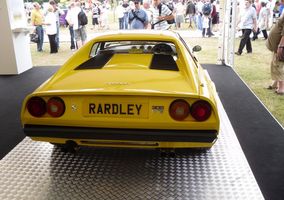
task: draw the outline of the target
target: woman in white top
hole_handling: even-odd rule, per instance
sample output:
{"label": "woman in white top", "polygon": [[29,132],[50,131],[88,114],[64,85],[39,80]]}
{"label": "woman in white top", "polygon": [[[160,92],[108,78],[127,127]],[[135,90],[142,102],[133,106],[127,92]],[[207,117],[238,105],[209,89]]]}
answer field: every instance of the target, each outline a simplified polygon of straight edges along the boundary
{"label": "woman in white top", "polygon": [[56,39],[57,28],[56,21],[56,16],[55,14],[52,6],[51,5],[48,9],[48,12],[45,18],[46,32],[47,36],[48,35],[50,46],[50,53],[57,53],[58,51]]}
{"label": "woman in white top", "polygon": [[[209,16],[203,15],[202,18],[202,37],[205,37],[205,32],[207,31],[208,34],[209,24]],[[211,37],[211,35],[207,35],[210,37]]]}
{"label": "woman in white top", "polygon": [[257,22],[258,26],[258,29],[256,33],[254,34],[253,39],[254,40],[258,38],[258,34],[259,34],[261,30],[264,38],[265,39],[267,39],[268,35],[267,34],[267,30],[269,27],[269,11],[267,7],[266,8],[266,4],[265,2],[261,2],[261,8],[259,13],[258,24]]}
{"label": "woman in white top", "polygon": [[119,28],[120,30],[123,29],[123,22],[124,12],[123,12],[124,10],[122,6],[123,2],[121,1],[119,1],[119,5],[117,6],[115,11],[116,17],[119,21]]}
{"label": "woman in white top", "polygon": [[175,17],[176,25],[178,29],[181,28],[181,24],[184,23],[185,7],[184,5],[183,5],[181,0],[178,0],[180,1],[176,4],[175,9],[176,13],[175,11]]}

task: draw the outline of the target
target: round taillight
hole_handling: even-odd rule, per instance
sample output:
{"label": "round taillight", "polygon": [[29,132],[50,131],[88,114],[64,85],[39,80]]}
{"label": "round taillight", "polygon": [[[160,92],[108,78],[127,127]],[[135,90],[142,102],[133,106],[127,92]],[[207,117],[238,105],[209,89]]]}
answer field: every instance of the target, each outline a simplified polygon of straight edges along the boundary
{"label": "round taillight", "polygon": [[38,97],[33,97],[29,99],[27,103],[27,109],[30,114],[35,117],[39,117],[43,116],[46,112],[46,103],[42,98]]}
{"label": "round taillight", "polygon": [[65,111],[65,106],[64,102],[61,98],[57,97],[53,97],[49,99],[47,103],[47,111],[50,116],[55,117],[59,117],[63,115]]}
{"label": "round taillight", "polygon": [[198,121],[203,121],[207,120],[210,116],[212,111],[211,105],[207,102],[202,100],[200,101],[198,101],[194,103],[191,107],[191,115]]}
{"label": "round taillight", "polygon": [[176,100],[171,103],[169,111],[170,116],[175,120],[180,121],[184,120],[189,114],[190,112],[190,107],[188,103],[184,100]]}

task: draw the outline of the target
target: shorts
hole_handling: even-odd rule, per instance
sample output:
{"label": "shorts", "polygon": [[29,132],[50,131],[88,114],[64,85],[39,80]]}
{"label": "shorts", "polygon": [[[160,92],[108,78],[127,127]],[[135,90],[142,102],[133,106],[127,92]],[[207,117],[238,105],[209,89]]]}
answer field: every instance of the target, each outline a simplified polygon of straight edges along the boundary
{"label": "shorts", "polygon": [[86,41],[87,37],[86,31],[86,27],[84,26],[82,26],[82,27],[76,30],[74,30],[74,34],[76,42],[77,41],[84,41],[82,42]]}
{"label": "shorts", "polygon": [[184,16],[182,15],[177,15],[175,20],[177,24],[178,23],[184,23]]}
{"label": "shorts", "polygon": [[276,54],[277,55],[276,53],[273,53],[273,58],[271,64],[271,76],[272,80],[279,81],[284,81],[284,62],[282,62],[278,61]]}

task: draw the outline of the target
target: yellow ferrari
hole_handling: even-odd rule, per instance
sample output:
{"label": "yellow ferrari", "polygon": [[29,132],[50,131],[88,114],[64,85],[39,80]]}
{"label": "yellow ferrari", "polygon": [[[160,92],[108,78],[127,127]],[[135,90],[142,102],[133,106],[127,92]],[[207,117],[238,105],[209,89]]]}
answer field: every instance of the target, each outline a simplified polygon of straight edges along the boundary
{"label": "yellow ferrari", "polygon": [[203,70],[193,53],[201,49],[197,45],[192,50],[178,34],[170,31],[163,32],[147,30],[147,31],[122,31],[104,33],[91,40],[74,54],[55,74],[32,93],[25,98],[22,108],[21,117],[23,128],[26,135],[37,141],[44,141],[59,145],[110,147],[172,149],[181,148],[210,148],[217,140],[219,129],[219,119],[216,101],[217,94],[214,84],[208,75],[207,71]]}

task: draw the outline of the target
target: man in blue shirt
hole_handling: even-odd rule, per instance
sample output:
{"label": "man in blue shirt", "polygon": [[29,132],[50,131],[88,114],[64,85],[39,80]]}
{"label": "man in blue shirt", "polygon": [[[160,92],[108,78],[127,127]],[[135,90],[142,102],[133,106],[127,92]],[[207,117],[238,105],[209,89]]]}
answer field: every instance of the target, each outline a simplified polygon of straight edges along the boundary
{"label": "man in blue shirt", "polygon": [[134,1],[135,7],[136,8],[130,11],[129,12],[130,29],[146,29],[148,24],[148,18],[147,14],[144,10],[140,8],[140,2],[137,0]]}
{"label": "man in blue shirt", "polygon": [[279,17],[282,15],[284,7],[284,1],[282,0],[280,1],[279,12]]}

